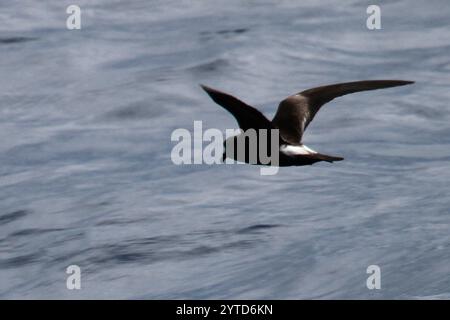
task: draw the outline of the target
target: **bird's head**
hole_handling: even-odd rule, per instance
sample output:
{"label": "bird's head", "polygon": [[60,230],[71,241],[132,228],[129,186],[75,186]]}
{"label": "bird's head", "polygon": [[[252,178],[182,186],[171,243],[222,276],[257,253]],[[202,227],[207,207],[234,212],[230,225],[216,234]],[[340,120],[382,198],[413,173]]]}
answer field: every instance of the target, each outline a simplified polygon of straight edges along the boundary
{"label": "bird's head", "polygon": [[[223,144],[223,151],[222,160],[224,163],[227,157],[227,145],[231,147],[232,145],[235,149],[233,155],[236,155],[238,140],[238,136],[233,136],[226,139]],[[229,154],[232,154],[230,151]]]}

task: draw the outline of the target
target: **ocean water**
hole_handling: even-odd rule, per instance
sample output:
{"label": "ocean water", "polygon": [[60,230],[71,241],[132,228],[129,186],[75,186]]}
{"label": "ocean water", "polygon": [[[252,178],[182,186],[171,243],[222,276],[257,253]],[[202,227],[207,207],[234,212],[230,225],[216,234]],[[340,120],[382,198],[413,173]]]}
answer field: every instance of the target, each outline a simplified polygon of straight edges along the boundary
{"label": "ocean water", "polygon": [[[176,0],[98,1],[45,1],[21,0],[0,3],[0,299],[94,299],[233,299],[450,299],[450,89],[450,7],[447,0],[380,1],[382,30],[368,30],[366,25],[368,1],[309,1],[281,0],[273,1],[227,0],[197,1]],[[170,155],[172,149],[171,132],[178,127],[193,130],[193,121],[203,120],[203,127],[223,130],[237,126],[233,117],[209,99],[197,84],[202,83],[234,94],[272,117],[280,100],[293,93],[318,85],[366,79],[399,79],[416,81],[415,85],[354,94],[339,98],[323,107],[303,137],[308,146],[323,153],[342,156],[346,160],[332,164],[319,163],[312,166],[282,168],[275,176],[261,176],[257,165],[173,165]],[[66,30],[67,6],[74,3],[81,7],[81,30]],[[66,289],[66,267],[77,264],[81,269],[81,290]],[[367,290],[367,266],[378,265],[381,271],[381,290]]]}

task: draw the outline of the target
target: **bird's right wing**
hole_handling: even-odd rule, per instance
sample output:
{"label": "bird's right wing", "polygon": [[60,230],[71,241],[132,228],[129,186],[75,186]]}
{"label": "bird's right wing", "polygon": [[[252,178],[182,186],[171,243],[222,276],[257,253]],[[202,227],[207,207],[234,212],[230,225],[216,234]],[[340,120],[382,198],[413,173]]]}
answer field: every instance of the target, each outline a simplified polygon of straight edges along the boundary
{"label": "bird's right wing", "polygon": [[306,90],[294,95],[290,96],[281,102],[272,122],[274,126],[280,129],[280,134],[283,139],[293,144],[300,143],[304,132],[309,124],[313,119],[315,115],[323,105],[337,97],[356,92],[386,88],[405,85],[414,83],[413,81],[393,80],[368,80],[366,81],[361,81],[342,83],[318,87]]}
{"label": "bird's right wing", "polygon": [[240,128],[244,131],[251,128],[256,130],[261,129],[272,129],[273,127],[272,123],[259,111],[255,108],[246,104],[233,96],[215,89],[202,85],[201,86],[214,101],[221,106],[231,113],[236,119],[238,123]]}

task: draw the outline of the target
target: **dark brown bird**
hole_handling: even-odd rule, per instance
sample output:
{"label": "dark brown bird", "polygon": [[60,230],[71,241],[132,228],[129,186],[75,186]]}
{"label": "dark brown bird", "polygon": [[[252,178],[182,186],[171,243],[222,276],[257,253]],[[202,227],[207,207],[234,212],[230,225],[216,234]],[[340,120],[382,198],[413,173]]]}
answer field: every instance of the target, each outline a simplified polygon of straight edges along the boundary
{"label": "dark brown bird", "polygon": [[[356,92],[362,91],[373,90],[406,85],[414,83],[413,81],[393,80],[368,80],[327,85],[306,90],[288,97],[281,102],[272,121],[268,120],[262,113],[255,108],[226,93],[201,85],[201,86],[215,102],[231,113],[236,119],[244,134],[249,129],[257,130],[262,129],[272,130],[279,129],[279,166],[296,166],[309,165],[321,161],[333,162],[343,160],[343,157],[332,156],[321,154],[307,147],[302,141],[302,136],[306,129],[322,106],[337,97]],[[237,152],[233,152],[233,159],[253,164],[263,164],[258,157],[256,162],[249,161],[248,151],[249,147],[247,143],[245,158],[239,158]],[[228,139],[238,140],[242,134]],[[225,149],[224,159],[228,154]]]}

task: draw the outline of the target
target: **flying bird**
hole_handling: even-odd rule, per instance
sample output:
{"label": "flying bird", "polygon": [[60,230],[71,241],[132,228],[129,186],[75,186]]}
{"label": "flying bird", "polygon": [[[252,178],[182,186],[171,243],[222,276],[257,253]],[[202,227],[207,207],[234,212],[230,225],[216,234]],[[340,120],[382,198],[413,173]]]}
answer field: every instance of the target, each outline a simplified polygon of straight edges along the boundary
{"label": "flying bird", "polygon": [[[393,80],[367,80],[334,84],[312,88],[290,96],[281,101],[277,111],[272,121],[268,120],[260,111],[229,94],[203,85],[200,85],[214,101],[232,114],[238,122],[239,128],[243,131],[240,135],[229,138],[238,141],[248,129],[253,129],[257,132],[261,129],[265,129],[269,132],[274,129],[279,129],[279,166],[295,166],[310,165],[322,161],[330,162],[341,161],[342,157],[326,155],[316,152],[305,145],[302,140],[304,132],[322,106],[337,97],[361,91],[373,90],[406,85],[414,83],[413,81]],[[232,152],[233,159],[253,164],[263,164],[258,157],[256,163],[250,162],[248,139],[245,146],[246,153],[244,158],[238,157],[237,152]],[[228,154],[225,148],[223,159],[224,161]]]}

